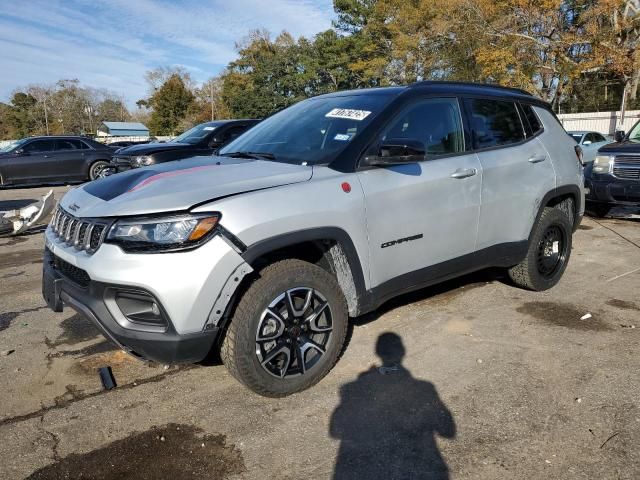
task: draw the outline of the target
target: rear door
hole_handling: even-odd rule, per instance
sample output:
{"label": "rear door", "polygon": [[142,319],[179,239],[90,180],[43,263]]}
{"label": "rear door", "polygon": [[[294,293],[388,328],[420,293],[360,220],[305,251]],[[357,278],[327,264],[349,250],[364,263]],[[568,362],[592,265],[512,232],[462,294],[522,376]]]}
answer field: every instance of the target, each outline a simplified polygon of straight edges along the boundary
{"label": "rear door", "polygon": [[514,101],[482,98],[470,98],[465,101],[465,106],[472,130],[473,141],[483,170],[482,201],[478,231],[478,250],[498,245],[519,242],[528,239],[533,220],[537,213],[540,202],[546,193],[555,188],[555,175],[552,163],[544,147],[539,141],[537,137],[540,132],[532,128],[529,133],[525,132],[525,124],[529,130],[529,123],[536,121],[541,129],[537,116],[528,121],[524,112],[535,114],[529,105],[524,106],[520,114]]}
{"label": "rear door", "polygon": [[56,178],[61,181],[70,180],[81,180],[87,177],[85,169],[85,153],[90,151],[88,147],[81,141],[77,139],[56,139],[56,148],[53,157],[54,161],[52,167],[52,171]]}
{"label": "rear door", "polygon": [[52,179],[51,175],[52,159],[55,149],[55,141],[52,139],[36,139],[24,144],[21,149],[21,153],[17,154],[7,162],[5,169],[7,180],[16,183],[44,182]]}
{"label": "rear door", "polygon": [[415,162],[394,166],[368,168],[357,173],[364,192],[371,261],[371,285],[381,287],[381,292],[397,290],[422,283],[425,277],[440,276],[437,272],[448,273],[446,264],[427,273],[425,269],[473,252],[475,247],[480,204],[481,179],[482,175],[480,163],[475,154],[465,152],[464,130],[458,98],[422,98],[411,103],[392,119],[377,141],[378,145],[385,141],[416,140],[424,144],[426,155],[415,158]]}

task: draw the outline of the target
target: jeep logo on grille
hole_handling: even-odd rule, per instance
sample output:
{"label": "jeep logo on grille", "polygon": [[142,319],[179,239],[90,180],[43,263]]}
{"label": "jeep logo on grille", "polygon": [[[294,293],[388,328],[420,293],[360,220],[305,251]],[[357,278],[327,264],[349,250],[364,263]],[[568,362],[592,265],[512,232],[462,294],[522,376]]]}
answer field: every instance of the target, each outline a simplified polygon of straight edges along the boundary
{"label": "jeep logo on grille", "polygon": [[80,209],[80,206],[75,203],[74,203],[68,207],[71,210],[75,212],[76,211]]}

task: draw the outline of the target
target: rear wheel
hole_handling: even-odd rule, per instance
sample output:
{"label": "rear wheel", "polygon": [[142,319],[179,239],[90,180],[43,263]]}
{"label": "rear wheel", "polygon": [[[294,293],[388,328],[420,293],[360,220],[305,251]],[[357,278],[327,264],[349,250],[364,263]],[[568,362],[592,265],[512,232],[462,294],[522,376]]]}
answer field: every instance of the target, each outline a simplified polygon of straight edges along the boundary
{"label": "rear wheel", "polygon": [[565,271],[571,253],[572,237],[572,226],[569,217],[558,208],[545,208],[534,229],[529,246],[527,255],[523,261],[509,270],[509,276],[514,283],[521,287],[536,291],[546,290],[557,284]]}
{"label": "rear wheel", "polygon": [[96,161],[90,166],[89,173],[89,178],[90,180],[94,180],[98,178],[100,178],[101,174],[105,169],[109,167],[109,163],[105,161]]}
{"label": "rear wheel", "polygon": [[335,364],[344,344],[347,327],[347,305],[341,290],[335,278],[318,266],[298,260],[285,260],[270,265],[260,272],[260,277],[251,284],[240,300],[228,329],[222,345],[221,356],[225,365],[233,376],[257,394],[272,397],[282,397],[311,387],[323,378]]}

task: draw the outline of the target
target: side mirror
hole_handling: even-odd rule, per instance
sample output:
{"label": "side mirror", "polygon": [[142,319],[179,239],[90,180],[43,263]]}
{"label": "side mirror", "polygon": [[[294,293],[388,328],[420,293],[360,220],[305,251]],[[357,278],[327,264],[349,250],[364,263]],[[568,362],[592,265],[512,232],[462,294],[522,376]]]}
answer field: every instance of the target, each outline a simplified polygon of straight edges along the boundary
{"label": "side mirror", "polygon": [[584,146],[588,146],[592,144],[592,141],[588,140],[586,140],[582,143]]}
{"label": "side mirror", "polygon": [[626,136],[625,131],[621,130],[617,130],[619,131],[615,131],[614,135],[614,139],[616,142],[620,142],[624,140],[625,136]]}
{"label": "side mirror", "polygon": [[18,155],[21,155],[26,156],[30,154],[29,152],[24,150],[25,149],[20,148],[15,150],[14,150],[13,154],[14,153]]}
{"label": "side mirror", "polygon": [[415,163],[424,159],[426,151],[424,143],[418,139],[400,138],[391,138],[383,141],[380,146],[377,156],[366,157],[365,160],[368,165],[382,166]]}

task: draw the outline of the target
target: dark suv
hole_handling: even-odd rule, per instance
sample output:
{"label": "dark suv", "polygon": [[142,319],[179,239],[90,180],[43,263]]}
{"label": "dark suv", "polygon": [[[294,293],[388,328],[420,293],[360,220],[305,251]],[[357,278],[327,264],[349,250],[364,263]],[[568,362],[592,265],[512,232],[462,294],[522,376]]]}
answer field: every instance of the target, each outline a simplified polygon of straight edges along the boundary
{"label": "dark suv", "polygon": [[600,148],[593,164],[585,169],[585,185],[588,190],[587,197],[589,204],[589,210],[599,216],[605,216],[614,205],[627,205],[636,206],[640,205],[640,122],[637,122],[628,134],[621,132],[616,132],[616,142]]}
{"label": "dark suv", "polygon": [[103,169],[109,165],[113,150],[104,145],[86,137],[76,136],[43,136],[25,138],[0,149],[0,185],[57,183],[92,180],[98,177]]}
{"label": "dark suv", "polygon": [[236,138],[260,121],[246,118],[246,120],[227,120],[202,123],[185,132],[168,143],[155,143],[140,145],[136,145],[118,150],[112,161],[113,174],[135,168],[202,155],[210,155],[214,153],[220,148]]}

